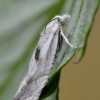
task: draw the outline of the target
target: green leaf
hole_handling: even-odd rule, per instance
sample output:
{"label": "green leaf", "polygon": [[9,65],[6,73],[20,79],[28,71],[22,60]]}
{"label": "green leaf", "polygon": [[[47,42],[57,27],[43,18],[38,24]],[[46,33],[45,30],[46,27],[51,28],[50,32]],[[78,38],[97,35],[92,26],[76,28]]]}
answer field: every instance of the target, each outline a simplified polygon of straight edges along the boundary
{"label": "green leaf", "polygon": [[[84,55],[86,47],[86,44],[89,32],[91,28],[96,11],[99,5],[99,0],[47,0],[17,0],[1,0],[0,3],[0,55],[0,100],[12,100],[24,75],[31,57],[39,38],[39,35],[46,24],[48,22],[56,15],[60,14],[61,15],[67,13],[71,15],[71,17],[64,29],[64,32],[67,37],[69,37],[70,42],[75,46],[79,47],[81,46],[83,47],[78,50],[78,60],[81,60]],[[72,48],[68,47],[63,44],[62,51],[57,54],[57,58],[56,62],[54,66],[48,82],[42,92],[40,99],[47,100],[58,100],[58,95],[57,97],[58,91],[58,86],[59,82],[60,72],[64,65],[66,65],[70,59],[74,56],[75,52]]]}

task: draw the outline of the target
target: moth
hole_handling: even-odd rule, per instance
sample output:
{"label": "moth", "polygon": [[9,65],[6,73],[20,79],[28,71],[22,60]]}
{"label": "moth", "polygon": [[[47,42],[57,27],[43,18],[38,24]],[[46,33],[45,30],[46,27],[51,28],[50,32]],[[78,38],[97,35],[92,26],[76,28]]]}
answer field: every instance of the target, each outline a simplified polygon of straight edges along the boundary
{"label": "moth", "polygon": [[54,17],[44,28],[40,36],[40,38],[35,50],[34,51],[30,62],[28,68],[20,85],[14,98],[14,100],[38,100],[42,90],[43,89],[45,85],[48,80],[50,73],[52,69],[52,68],[56,53],[61,49],[62,44],[62,40],[64,40],[70,47],[75,48],[68,40],[63,33],[62,28],[66,23],[67,21],[70,17],[70,15],[66,14],[65,15],[59,16]]}

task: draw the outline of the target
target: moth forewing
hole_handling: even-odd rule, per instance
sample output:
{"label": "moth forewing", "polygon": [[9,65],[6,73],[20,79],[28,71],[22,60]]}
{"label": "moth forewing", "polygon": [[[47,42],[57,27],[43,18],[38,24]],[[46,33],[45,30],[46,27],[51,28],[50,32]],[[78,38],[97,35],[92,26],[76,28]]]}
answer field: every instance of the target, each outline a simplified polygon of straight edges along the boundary
{"label": "moth forewing", "polygon": [[65,39],[65,42],[69,44],[72,48],[76,48],[74,46],[70,44],[68,40],[64,35],[62,31],[62,28],[65,24],[67,20],[70,16],[66,14],[62,16],[57,16],[52,19],[45,27],[42,33],[41,34],[38,44],[32,56],[31,60],[29,64],[29,66],[22,81],[16,94],[14,100],[38,100],[42,90],[44,87],[46,83],[47,82],[50,75],[50,74],[53,64],[55,58],[56,52],[60,50],[62,45],[62,37],[64,41]]}
{"label": "moth forewing", "polygon": [[53,62],[55,58],[56,50],[57,52],[58,38],[59,24],[56,18],[56,20],[51,21],[46,27],[43,31],[40,38],[37,46],[32,56],[31,60],[29,64],[29,66],[22,81],[16,94],[14,100],[38,100],[39,97],[43,88],[47,81],[49,77],[51,71],[52,65],[53,67]]}

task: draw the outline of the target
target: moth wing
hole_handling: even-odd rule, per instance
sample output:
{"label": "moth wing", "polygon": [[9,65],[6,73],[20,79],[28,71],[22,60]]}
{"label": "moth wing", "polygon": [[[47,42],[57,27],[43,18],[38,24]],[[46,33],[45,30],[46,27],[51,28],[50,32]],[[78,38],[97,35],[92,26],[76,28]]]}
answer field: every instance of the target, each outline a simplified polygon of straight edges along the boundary
{"label": "moth wing", "polygon": [[44,29],[42,33],[37,46],[34,52],[33,53],[31,60],[29,64],[29,66],[22,81],[16,94],[14,100],[38,100],[39,97],[43,88],[48,80],[55,57],[56,52],[58,43],[58,39],[59,23],[58,25],[57,20],[53,20],[55,21],[50,22]]}

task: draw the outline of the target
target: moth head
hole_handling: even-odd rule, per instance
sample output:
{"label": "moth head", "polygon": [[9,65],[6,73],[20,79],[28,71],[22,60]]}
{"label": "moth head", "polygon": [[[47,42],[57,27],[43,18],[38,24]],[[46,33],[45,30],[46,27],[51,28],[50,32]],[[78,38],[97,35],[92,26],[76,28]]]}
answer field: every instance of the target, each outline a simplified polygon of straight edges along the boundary
{"label": "moth head", "polygon": [[65,25],[67,21],[70,17],[70,15],[66,14],[61,16],[56,16],[52,19],[58,19],[58,21],[63,27]]}

